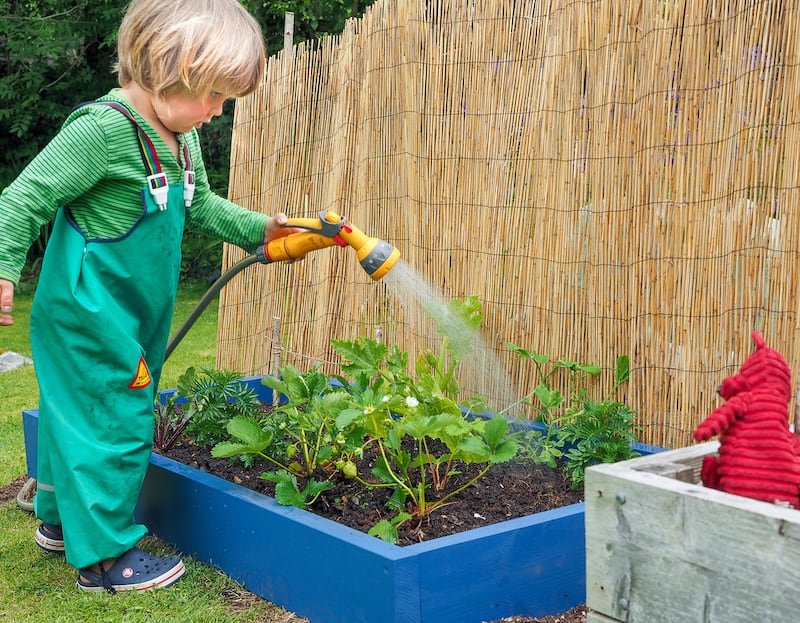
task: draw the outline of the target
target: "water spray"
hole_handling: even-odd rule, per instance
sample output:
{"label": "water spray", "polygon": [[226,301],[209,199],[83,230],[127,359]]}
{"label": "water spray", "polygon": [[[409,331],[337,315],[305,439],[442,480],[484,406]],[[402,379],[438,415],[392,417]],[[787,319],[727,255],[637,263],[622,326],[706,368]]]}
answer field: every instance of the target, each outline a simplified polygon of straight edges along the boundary
{"label": "water spray", "polygon": [[220,276],[203,296],[182,326],[178,330],[167,345],[165,360],[170,355],[207,306],[225,284],[245,268],[257,262],[267,264],[284,261],[296,261],[312,251],[336,246],[353,248],[362,267],[373,280],[378,281],[392,269],[400,258],[400,252],[389,243],[377,238],[368,236],[345,218],[331,211],[321,211],[317,218],[290,218],[281,228],[302,230],[274,240],[259,247],[256,252],[233,266]]}

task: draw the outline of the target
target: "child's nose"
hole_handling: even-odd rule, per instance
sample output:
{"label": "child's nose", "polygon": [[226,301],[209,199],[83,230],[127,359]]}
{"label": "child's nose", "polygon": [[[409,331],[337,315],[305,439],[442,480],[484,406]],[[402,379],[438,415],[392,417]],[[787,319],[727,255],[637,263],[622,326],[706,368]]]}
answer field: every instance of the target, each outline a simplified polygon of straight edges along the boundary
{"label": "child's nose", "polygon": [[215,105],[213,104],[208,107],[207,113],[209,120],[213,117],[220,116],[222,112],[223,104],[221,103]]}

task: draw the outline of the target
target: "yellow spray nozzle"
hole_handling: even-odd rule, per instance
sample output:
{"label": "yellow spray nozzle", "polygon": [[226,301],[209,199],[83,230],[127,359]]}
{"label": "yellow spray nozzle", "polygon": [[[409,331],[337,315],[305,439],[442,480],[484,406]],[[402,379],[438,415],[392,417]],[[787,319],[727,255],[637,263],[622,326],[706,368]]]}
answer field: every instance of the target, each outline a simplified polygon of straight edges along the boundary
{"label": "yellow spray nozzle", "polygon": [[263,262],[267,263],[299,259],[309,252],[335,245],[350,246],[355,249],[361,266],[371,278],[377,281],[390,271],[400,257],[400,252],[387,242],[367,235],[344,218],[331,211],[323,212],[316,218],[290,218],[284,227],[304,230],[271,241],[264,249],[259,258]]}
{"label": "yellow spray nozzle", "polygon": [[356,250],[359,261],[362,267],[373,280],[379,280],[389,272],[400,258],[400,251],[386,241],[376,238],[368,238],[366,244]]}

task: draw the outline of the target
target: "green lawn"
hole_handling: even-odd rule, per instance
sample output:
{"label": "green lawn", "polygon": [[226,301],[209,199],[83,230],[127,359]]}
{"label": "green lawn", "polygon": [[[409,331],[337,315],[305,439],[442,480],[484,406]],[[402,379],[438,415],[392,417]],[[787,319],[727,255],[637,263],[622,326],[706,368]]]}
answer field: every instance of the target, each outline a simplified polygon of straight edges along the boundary
{"label": "green lawn", "polygon": [[[186,559],[187,576],[170,589],[133,595],[83,594],[75,586],[76,573],[61,556],[44,553],[34,544],[33,535],[37,522],[32,515],[21,510],[12,502],[0,506],[0,618],[17,623],[68,623],[93,621],[135,623],[174,621],[182,623],[249,622],[258,623],[299,622],[304,620],[245,591],[222,574],[191,559]],[[26,366],[0,374],[0,487],[25,475],[25,458],[21,418],[21,410],[38,406],[38,390],[32,365]],[[215,367],[217,307],[213,302],[183,339],[166,363],[161,388],[174,387],[179,376],[189,367]],[[0,328],[0,351],[9,350],[30,357],[28,319],[33,295],[22,293],[15,297],[14,326]],[[186,287],[181,290],[173,323],[173,332],[192,311],[204,292],[202,287]],[[164,546],[153,540],[146,540],[142,548],[152,551],[164,550]]]}

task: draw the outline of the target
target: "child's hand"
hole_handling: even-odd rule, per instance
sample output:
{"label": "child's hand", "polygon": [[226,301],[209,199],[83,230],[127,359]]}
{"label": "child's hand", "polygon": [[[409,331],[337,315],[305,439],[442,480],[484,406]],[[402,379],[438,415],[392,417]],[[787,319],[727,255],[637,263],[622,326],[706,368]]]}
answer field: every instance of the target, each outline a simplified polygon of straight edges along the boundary
{"label": "child's hand", "polygon": [[10,313],[12,310],[13,305],[14,285],[11,281],[0,279],[0,326],[10,325],[13,324],[13,319]]}
{"label": "child's hand", "polygon": [[264,244],[268,244],[272,240],[277,238],[284,237],[302,230],[292,227],[284,227],[288,220],[287,214],[282,213],[278,213],[269,220],[265,227]]}

